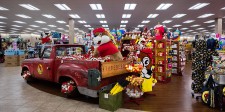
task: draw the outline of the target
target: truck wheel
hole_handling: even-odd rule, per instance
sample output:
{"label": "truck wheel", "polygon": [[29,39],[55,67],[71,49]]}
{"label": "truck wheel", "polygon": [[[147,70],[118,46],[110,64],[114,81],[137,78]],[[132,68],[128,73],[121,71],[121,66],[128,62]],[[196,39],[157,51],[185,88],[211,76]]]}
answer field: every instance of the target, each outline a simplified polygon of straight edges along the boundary
{"label": "truck wheel", "polygon": [[22,76],[24,79],[25,80],[29,83],[29,81],[30,83],[33,79],[29,71],[30,70],[25,70],[24,72],[23,70]]}
{"label": "truck wheel", "polygon": [[66,95],[67,98],[76,97],[80,95],[75,82],[71,80],[69,81],[63,82],[61,86],[61,92]]}

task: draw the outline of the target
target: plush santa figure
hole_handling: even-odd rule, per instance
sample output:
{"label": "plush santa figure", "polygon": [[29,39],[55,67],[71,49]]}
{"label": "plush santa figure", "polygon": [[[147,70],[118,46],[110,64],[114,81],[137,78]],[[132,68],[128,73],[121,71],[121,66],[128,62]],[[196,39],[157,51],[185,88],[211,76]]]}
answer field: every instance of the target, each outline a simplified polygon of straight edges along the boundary
{"label": "plush santa figure", "polygon": [[97,45],[97,47],[94,52],[94,56],[97,57],[97,56],[104,57],[109,56],[111,60],[116,61],[123,60],[123,58],[121,54],[121,53],[108,35],[107,31],[103,28],[98,28],[93,31],[93,32],[95,36],[98,36],[94,38],[94,43],[98,44]]}

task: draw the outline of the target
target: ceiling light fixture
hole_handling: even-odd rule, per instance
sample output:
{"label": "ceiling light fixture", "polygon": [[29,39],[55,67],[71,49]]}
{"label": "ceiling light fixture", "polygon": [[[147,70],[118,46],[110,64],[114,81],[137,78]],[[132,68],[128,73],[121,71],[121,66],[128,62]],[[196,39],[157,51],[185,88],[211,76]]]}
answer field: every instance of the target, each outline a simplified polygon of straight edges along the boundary
{"label": "ceiling light fixture", "polygon": [[155,18],[160,14],[149,14],[147,18]]}
{"label": "ceiling light fixture", "polygon": [[6,10],[10,10],[6,8],[5,8],[1,6],[0,5],[0,10],[3,10],[1,11]]}
{"label": "ceiling light fixture", "polygon": [[201,30],[206,28],[198,28],[195,30]]}
{"label": "ceiling light fixture", "polygon": [[13,22],[22,24],[26,24],[26,22],[18,21],[13,21]]}
{"label": "ceiling light fixture", "polygon": [[61,10],[72,10],[65,4],[54,4],[55,6]]}
{"label": "ceiling light fixture", "polygon": [[77,14],[70,14],[68,15],[72,18],[79,18],[81,17]]}
{"label": "ceiling light fixture", "polygon": [[0,22],[0,24],[7,24],[4,22]]}
{"label": "ceiling light fixture", "polygon": [[88,28],[89,30],[93,30],[95,28]]}
{"label": "ceiling light fixture", "polygon": [[16,16],[23,18],[30,18],[32,17],[22,14],[16,14]]}
{"label": "ceiling light fixture", "polygon": [[191,32],[195,30],[189,30],[185,32]]}
{"label": "ceiling light fixture", "polygon": [[189,26],[192,27],[196,27],[201,26],[197,24],[195,25]]}
{"label": "ceiling light fixture", "polygon": [[216,21],[214,20],[210,20],[205,22],[203,23],[212,23]]}
{"label": "ceiling light fixture", "polygon": [[25,28],[29,30],[33,30],[35,29],[29,28]]}
{"label": "ceiling light fixture", "polygon": [[16,28],[11,28],[9,29],[16,30],[21,30]]}
{"label": "ceiling light fixture", "polygon": [[86,27],[92,27],[89,25],[83,25]]}
{"label": "ceiling light fixture", "polygon": [[215,27],[215,25],[209,25],[211,26],[207,26],[210,27]]}
{"label": "ceiling light fixture", "polygon": [[208,14],[204,14],[198,17],[199,18],[205,18],[215,15],[210,13]]}
{"label": "ceiling light fixture", "polygon": [[57,23],[65,24],[67,22],[60,20],[56,22],[59,22]]}
{"label": "ceiling light fixture", "polygon": [[142,21],[143,24],[149,23],[151,21],[147,20]]}
{"label": "ceiling light fixture", "polygon": [[50,27],[56,27],[58,26],[52,25],[47,25]]}
{"label": "ceiling light fixture", "polygon": [[179,30],[187,30],[189,28],[182,28]]}
{"label": "ceiling light fixture", "polygon": [[0,30],[6,30],[1,28],[0,28]]}
{"label": "ceiling light fixture", "polygon": [[96,17],[99,18],[105,18],[105,15],[103,14],[96,14]]}
{"label": "ceiling light fixture", "polygon": [[126,25],[120,25],[120,27],[126,27]]}
{"label": "ceiling light fixture", "polygon": [[41,28],[44,30],[50,30],[47,28]]}
{"label": "ceiling light fixture", "polygon": [[163,3],[159,5],[156,9],[157,10],[166,10],[171,6],[174,4],[168,3]]}
{"label": "ceiling light fixture", "polygon": [[176,24],[178,25],[174,25],[173,27],[179,27],[183,25]]}
{"label": "ceiling light fixture", "polygon": [[56,28],[59,30],[65,30],[62,28]]}
{"label": "ceiling light fixture", "polygon": [[10,26],[17,27],[21,27],[23,26],[16,25],[12,25]]}
{"label": "ceiling light fixture", "polygon": [[38,27],[40,26],[34,25],[29,25],[32,27]]}
{"label": "ceiling light fixture", "polygon": [[222,8],[221,9],[221,10],[225,10],[225,7],[224,7]]}
{"label": "ceiling light fixture", "polygon": [[139,25],[136,27],[144,27],[144,25]]}
{"label": "ceiling light fixture", "polygon": [[124,6],[124,10],[134,10],[137,4],[131,3],[133,4],[125,4]]}
{"label": "ceiling light fixture", "polygon": [[202,8],[210,4],[208,3],[198,3],[194,5],[187,10],[197,10]]}
{"label": "ceiling light fixture", "polygon": [[168,23],[172,22],[172,20],[171,20],[166,20],[161,23],[165,23],[163,24]]}
{"label": "ceiling light fixture", "polygon": [[121,23],[128,23],[128,20],[122,20]]}
{"label": "ceiling light fixture", "polygon": [[47,22],[41,21],[34,21],[41,24],[43,24]]}
{"label": "ceiling light fixture", "polygon": [[184,23],[191,23],[195,21],[196,20],[188,20],[186,21],[182,22]]}
{"label": "ceiling light fixture", "polygon": [[20,6],[25,8],[29,10],[40,10],[40,9],[30,4],[19,4]]}
{"label": "ceiling light fixture", "polygon": [[186,15],[187,14],[177,14],[172,17],[173,18],[180,18]]}
{"label": "ceiling light fixture", "polygon": [[83,24],[87,22],[82,20],[80,21],[78,21],[78,22]]}
{"label": "ceiling light fixture", "polygon": [[47,14],[43,14],[41,15],[47,18],[57,18],[52,15],[48,14]]}
{"label": "ceiling light fixture", "polygon": [[101,20],[100,23],[107,23],[107,21],[105,21]]}
{"label": "ceiling light fixture", "polygon": [[102,27],[108,27],[108,25],[102,25]]}
{"label": "ceiling light fixture", "polygon": [[124,14],[123,13],[122,18],[131,18],[131,14]]}
{"label": "ceiling light fixture", "polygon": [[102,10],[102,8],[101,4],[89,4],[93,11],[94,10]]}

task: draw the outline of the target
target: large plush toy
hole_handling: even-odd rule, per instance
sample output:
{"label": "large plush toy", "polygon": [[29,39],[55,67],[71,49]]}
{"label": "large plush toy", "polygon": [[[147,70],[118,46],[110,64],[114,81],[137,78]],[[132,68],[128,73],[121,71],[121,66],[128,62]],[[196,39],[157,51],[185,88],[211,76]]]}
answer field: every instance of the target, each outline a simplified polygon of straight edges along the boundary
{"label": "large plush toy", "polygon": [[121,53],[113,42],[113,41],[110,37],[109,33],[103,28],[98,28],[94,30],[93,31],[93,32],[96,37],[94,39],[94,43],[98,44],[97,45],[97,48],[95,49],[94,54],[95,57],[99,56],[102,57],[109,56],[112,61],[116,61],[123,60],[123,58],[121,54]]}

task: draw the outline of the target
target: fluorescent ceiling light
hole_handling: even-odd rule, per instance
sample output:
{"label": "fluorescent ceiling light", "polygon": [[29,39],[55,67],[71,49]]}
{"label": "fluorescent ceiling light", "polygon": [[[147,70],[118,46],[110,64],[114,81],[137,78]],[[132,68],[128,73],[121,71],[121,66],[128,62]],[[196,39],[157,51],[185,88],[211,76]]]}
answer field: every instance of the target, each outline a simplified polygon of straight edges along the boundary
{"label": "fluorescent ceiling light", "polygon": [[13,22],[22,24],[26,24],[26,22],[18,21],[13,21]]}
{"label": "fluorescent ceiling light", "polygon": [[222,8],[221,9],[221,10],[225,10],[225,7],[224,7]]}
{"label": "fluorescent ceiling light", "polygon": [[67,22],[60,20],[56,22],[59,22],[57,23],[65,24]]}
{"label": "fluorescent ceiling light", "polygon": [[78,22],[83,24],[87,22],[82,20],[80,21],[78,21]]}
{"label": "fluorescent ceiling light", "polygon": [[192,27],[196,27],[201,26],[197,24],[195,25],[189,26]]}
{"label": "fluorescent ceiling light", "polygon": [[74,28],[74,30],[79,30],[79,28]]}
{"label": "fluorescent ceiling light", "polygon": [[7,17],[1,16],[0,15],[0,19],[7,19]]}
{"label": "fluorescent ceiling light", "polygon": [[206,28],[198,28],[195,30],[201,30]]}
{"label": "fluorescent ceiling light", "polygon": [[102,27],[108,27],[108,25],[102,25]]}
{"label": "fluorescent ceiling light", "polygon": [[101,4],[89,4],[93,11],[94,10],[102,10],[102,8]]}
{"label": "fluorescent ceiling light", "polygon": [[79,18],[81,17],[77,14],[69,14],[70,17],[75,18]]}
{"label": "fluorescent ceiling light", "polygon": [[211,14],[204,14],[198,17],[199,18],[205,18],[215,15],[213,14],[209,13]]}
{"label": "fluorescent ceiling light", "polygon": [[9,29],[16,30],[21,30],[16,28],[11,28]]}
{"label": "fluorescent ceiling light", "polygon": [[181,25],[177,24],[179,25],[175,25],[172,27],[179,27],[183,25]]}
{"label": "fluorescent ceiling light", "polygon": [[6,30],[1,28],[0,28],[0,30]]}
{"label": "fluorescent ceiling light", "polygon": [[159,5],[156,9],[157,10],[165,10],[169,8],[169,7],[173,5],[174,4],[168,3],[163,3]]}
{"label": "fluorescent ceiling light", "polygon": [[196,20],[188,20],[186,21],[182,22],[184,23],[191,23],[195,21]]}
{"label": "fluorescent ceiling light", "polygon": [[41,28],[44,30],[50,30],[47,28]]}
{"label": "fluorescent ceiling light", "polygon": [[4,26],[0,26],[1,27],[6,27]]}
{"label": "fluorescent ceiling light", "polygon": [[43,24],[47,22],[41,21],[34,21],[41,24]]}
{"label": "fluorescent ceiling light", "polygon": [[128,23],[128,20],[122,20],[121,23]]}
{"label": "fluorescent ceiling light", "polygon": [[151,21],[147,20],[142,21],[143,24],[149,23]]}
{"label": "fluorescent ceiling light", "polygon": [[45,14],[41,15],[47,18],[56,18],[52,15],[48,14]]}
{"label": "fluorescent ceiling light", "polygon": [[96,17],[99,18],[105,18],[105,15],[103,14],[96,14]]}
{"label": "fluorescent ceiling light", "polygon": [[55,6],[61,10],[72,10],[65,4],[54,4]]}
{"label": "fluorescent ceiling light", "polygon": [[160,14],[149,14],[147,18],[155,18]]}
{"label": "fluorescent ceiling light", "polygon": [[4,22],[0,22],[0,24],[7,24]]}
{"label": "fluorescent ceiling light", "polygon": [[38,30],[36,31],[40,32],[42,32],[44,31]]}
{"label": "fluorescent ceiling light", "polygon": [[12,25],[11,26],[17,27],[21,27],[23,26],[16,25]]}
{"label": "fluorescent ceiling light", "polygon": [[23,18],[30,18],[32,17],[22,14],[16,14],[16,16]]}
{"label": "fluorescent ceiling light", "polygon": [[69,27],[69,25],[65,25],[68,27]]}
{"label": "fluorescent ceiling light", "polygon": [[177,14],[172,17],[173,18],[180,18],[186,15],[187,14]]}
{"label": "fluorescent ceiling light", "polygon": [[168,28],[166,29],[171,30],[173,28]]}
{"label": "fluorescent ceiling light", "polygon": [[135,30],[139,30],[141,28],[135,28]]}
{"label": "fluorescent ceiling light", "polygon": [[86,27],[92,27],[89,25],[83,25]]}
{"label": "fluorescent ceiling light", "polygon": [[6,8],[5,8],[1,6],[0,5],[0,10],[10,10]]}
{"label": "fluorescent ceiling light", "polygon": [[202,32],[205,32],[209,30],[207,30],[202,30]]}
{"label": "fluorescent ceiling light", "polygon": [[123,13],[122,18],[131,18],[131,14],[124,14]]}
{"label": "fluorescent ceiling light", "polygon": [[163,24],[168,23],[172,22],[172,20],[171,20],[166,20],[161,23],[165,23]]}
{"label": "fluorescent ceiling light", "polygon": [[195,30],[189,30],[185,32],[191,32]]}
{"label": "fluorescent ceiling light", "polygon": [[34,25],[29,25],[32,27],[38,27],[40,26]]}
{"label": "fluorescent ceiling light", "polygon": [[33,30],[35,29],[29,28],[25,28],[29,30]]}
{"label": "fluorescent ceiling light", "polygon": [[207,26],[210,27],[215,27],[215,25],[209,25],[211,26]]}
{"label": "fluorescent ceiling light", "polygon": [[144,25],[139,25],[136,27],[144,27]]}
{"label": "fluorescent ceiling light", "polygon": [[6,32],[4,31],[0,31],[1,32]]}
{"label": "fluorescent ceiling light", "polygon": [[65,30],[62,28],[56,28],[59,30]]}
{"label": "fluorescent ceiling light", "polygon": [[137,4],[131,3],[133,4],[125,4],[124,6],[124,10],[134,10]]}
{"label": "fluorescent ceiling light", "polygon": [[203,23],[212,23],[216,21],[214,20],[210,20],[205,22]]}
{"label": "fluorescent ceiling light", "polygon": [[89,30],[93,30],[95,28],[88,28]]}
{"label": "fluorescent ceiling light", "polygon": [[189,28],[182,28],[179,30],[187,30]]}
{"label": "fluorescent ceiling light", "polygon": [[187,10],[197,10],[202,8],[210,4],[208,3],[198,3],[194,5]]}
{"label": "fluorescent ceiling light", "polygon": [[41,10],[36,7],[30,4],[19,4],[20,6],[25,8],[29,10]]}
{"label": "fluorescent ceiling light", "polygon": [[195,33],[195,34],[199,32],[193,32],[191,33]]}
{"label": "fluorescent ceiling light", "polygon": [[126,25],[120,25],[120,27],[126,27]]}
{"label": "fluorescent ceiling light", "polygon": [[107,23],[107,21],[102,21],[104,20],[100,21],[100,23]]}
{"label": "fluorescent ceiling light", "polygon": [[58,26],[52,25],[47,25],[50,27],[56,27]]}

